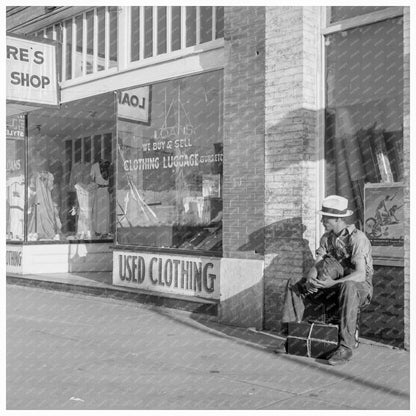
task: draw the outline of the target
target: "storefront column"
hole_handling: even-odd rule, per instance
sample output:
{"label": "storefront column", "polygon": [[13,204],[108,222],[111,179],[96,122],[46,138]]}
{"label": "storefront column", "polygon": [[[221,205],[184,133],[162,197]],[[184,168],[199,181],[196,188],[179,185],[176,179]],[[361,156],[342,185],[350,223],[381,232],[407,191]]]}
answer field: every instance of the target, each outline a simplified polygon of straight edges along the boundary
{"label": "storefront column", "polygon": [[[405,184],[404,191],[404,216],[405,220],[404,227],[405,230],[410,230],[410,93],[409,95],[410,87],[410,7],[404,7],[403,31],[404,35],[404,75],[403,84],[404,92],[403,113],[404,117],[403,124],[403,150],[404,180]],[[404,242],[404,329],[405,332],[404,345],[405,350],[410,348],[410,237],[407,232]]]}
{"label": "storefront column", "polygon": [[317,134],[319,114],[317,76],[319,69],[319,27],[321,7],[267,7],[266,12],[266,49],[265,122],[265,266],[264,274],[265,284],[265,329],[280,330],[280,323],[285,290],[288,279],[301,277],[310,266],[314,254],[316,237],[316,212],[319,196],[317,168],[318,161]]}
{"label": "storefront column", "polygon": [[243,326],[262,327],[263,317],[263,264],[264,242],[264,78],[265,7],[226,7],[224,19],[225,62],[224,71],[224,166],[223,201],[223,254],[221,274],[221,293],[219,317],[222,322]]}

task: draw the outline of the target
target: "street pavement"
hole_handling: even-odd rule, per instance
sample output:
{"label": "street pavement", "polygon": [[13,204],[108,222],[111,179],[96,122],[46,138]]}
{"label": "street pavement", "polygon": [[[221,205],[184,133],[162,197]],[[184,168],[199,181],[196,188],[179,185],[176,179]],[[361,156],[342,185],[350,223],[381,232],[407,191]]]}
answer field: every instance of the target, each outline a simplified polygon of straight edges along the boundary
{"label": "street pavement", "polygon": [[253,330],[219,325],[213,317],[206,317],[193,313],[121,300],[78,293],[62,292],[35,287],[7,284],[6,410],[102,410],[106,409],[157,410],[166,409],[223,410],[312,410],[409,409],[410,401],[409,352],[373,344],[362,344],[355,354],[352,361],[343,366],[332,367],[322,360],[273,353],[272,349],[281,344],[281,339]]}

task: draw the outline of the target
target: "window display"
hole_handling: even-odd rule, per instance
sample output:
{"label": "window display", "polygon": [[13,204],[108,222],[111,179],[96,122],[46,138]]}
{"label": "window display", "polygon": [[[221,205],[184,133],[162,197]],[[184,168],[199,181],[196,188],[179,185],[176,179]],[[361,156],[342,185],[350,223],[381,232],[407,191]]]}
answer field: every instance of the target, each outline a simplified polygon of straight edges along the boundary
{"label": "window display", "polygon": [[25,115],[7,117],[6,134],[6,238],[9,240],[23,241],[24,237],[24,213],[25,191],[25,180],[24,171],[25,163],[24,150],[25,128]]}
{"label": "window display", "polygon": [[[222,105],[223,87],[222,70],[119,92],[118,101],[118,148],[117,201],[117,242],[121,244],[222,252],[222,192],[223,134]],[[130,115],[124,107],[141,106],[141,117]],[[145,98],[150,96],[150,102]]]}
{"label": "window display", "polygon": [[369,183],[394,183],[403,181],[403,18],[396,18],[332,34],[326,37],[326,131],[325,150],[326,172],[326,193],[342,195],[352,201],[356,223],[362,230],[364,219],[364,184]]}
{"label": "window display", "polygon": [[31,112],[28,117],[28,152],[30,156],[28,163],[28,241],[61,241],[85,239],[90,240],[111,239],[114,232],[111,225],[112,211],[112,153],[115,124],[114,101],[114,94],[111,93],[63,105],[61,109],[45,109]]}

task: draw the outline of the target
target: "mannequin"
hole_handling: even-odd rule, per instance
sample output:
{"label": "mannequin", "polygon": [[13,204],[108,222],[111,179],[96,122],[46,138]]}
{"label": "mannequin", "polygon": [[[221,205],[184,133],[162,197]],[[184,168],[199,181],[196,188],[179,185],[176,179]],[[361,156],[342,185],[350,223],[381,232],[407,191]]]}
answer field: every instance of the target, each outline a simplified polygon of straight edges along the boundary
{"label": "mannequin", "polygon": [[100,160],[92,165],[90,174],[93,182],[96,184],[94,194],[93,192],[92,215],[92,227],[94,232],[97,237],[102,237],[110,233],[110,214],[109,183],[109,175],[110,162],[101,158]]}
{"label": "mannequin", "polygon": [[73,215],[77,214],[76,237],[80,239],[90,239],[92,236],[92,209],[94,196],[96,185],[91,181],[90,174],[91,169],[90,164],[86,163],[78,162],[73,165],[70,180],[70,185],[73,186],[76,192],[77,200],[77,206],[72,209]]}
{"label": "mannequin", "polygon": [[7,185],[7,230],[8,238],[14,239],[23,240],[24,226],[23,228],[24,214],[24,187],[25,183],[23,174],[18,174],[18,175],[7,178],[6,187]]}
{"label": "mannequin", "polygon": [[46,239],[58,239],[61,228],[61,223],[57,214],[56,208],[52,198],[51,192],[53,188],[54,178],[50,172],[42,171],[33,174],[30,181],[29,186],[29,222],[28,228],[29,240]]}

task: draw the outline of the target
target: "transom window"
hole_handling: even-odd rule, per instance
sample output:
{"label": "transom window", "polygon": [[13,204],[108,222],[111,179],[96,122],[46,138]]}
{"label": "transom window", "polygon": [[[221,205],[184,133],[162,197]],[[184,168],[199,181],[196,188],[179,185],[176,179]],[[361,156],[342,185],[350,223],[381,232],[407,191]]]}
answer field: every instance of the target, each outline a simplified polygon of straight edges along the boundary
{"label": "transom window", "polygon": [[118,59],[117,61],[118,49],[117,41],[118,29],[118,7],[98,7],[54,25],[46,28],[34,35],[56,40],[62,44],[62,67],[61,80],[65,81],[117,67]]}
{"label": "transom window", "polygon": [[130,27],[131,31],[130,56],[130,61],[132,62],[183,49],[192,46],[215,40],[223,37],[224,17],[224,7],[198,6],[183,7],[179,6],[152,6],[141,6],[139,7],[131,7],[130,12]]}
{"label": "transom window", "polygon": [[[38,31],[33,35],[58,41],[62,46],[62,70],[60,75],[63,82],[111,70],[122,70],[126,66],[153,58],[217,40],[223,38],[224,24],[224,7],[212,6],[135,6],[126,8],[112,7],[97,7],[78,15]],[[118,42],[125,38],[124,49],[119,51]],[[125,60],[120,59],[120,52],[127,55]],[[119,34],[119,27],[123,28],[123,32]]]}

